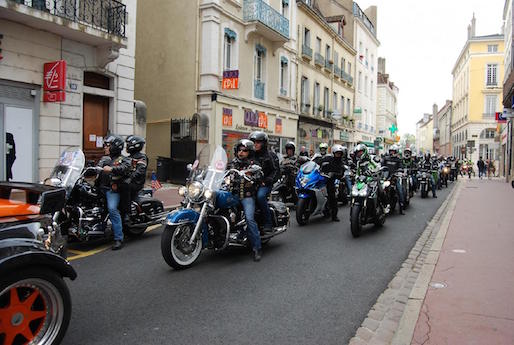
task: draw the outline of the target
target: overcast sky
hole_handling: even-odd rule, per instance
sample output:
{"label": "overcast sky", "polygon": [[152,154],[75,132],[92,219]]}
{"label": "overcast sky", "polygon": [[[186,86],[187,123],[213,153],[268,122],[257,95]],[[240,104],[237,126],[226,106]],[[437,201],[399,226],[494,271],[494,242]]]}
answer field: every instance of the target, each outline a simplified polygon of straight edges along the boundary
{"label": "overcast sky", "polygon": [[452,69],[467,39],[467,27],[474,13],[477,21],[476,35],[487,35],[501,32],[504,0],[355,0],[363,10],[371,5],[377,5],[378,11],[377,36],[381,43],[378,56],[386,58],[386,72],[390,74],[390,79],[399,87],[398,126],[401,134],[408,133],[415,134],[415,123],[426,113],[431,112],[433,103],[437,103],[441,109],[447,99],[452,99]]}

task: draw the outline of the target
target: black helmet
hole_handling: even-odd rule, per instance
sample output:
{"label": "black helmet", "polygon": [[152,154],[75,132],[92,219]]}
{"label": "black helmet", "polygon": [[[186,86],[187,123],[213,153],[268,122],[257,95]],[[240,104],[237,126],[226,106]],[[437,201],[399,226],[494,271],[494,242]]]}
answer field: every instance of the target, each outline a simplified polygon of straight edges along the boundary
{"label": "black helmet", "polygon": [[104,147],[109,145],[109,151],[111,156],[118,155],[120,154],[124,147],[124,142],[122,138],[120,136],[111,134],[104,141]]}
{"label": "black helmet", "polygon": [[131,135],[126,138],[126,149],[129,154],[133,154],[141,151],[143,148],[145,144],[145,139],[141,137],[133,135]]}
{"label": "black helmet", "polygon": [[286,153],[288,149],[292,149],[293,151],[293,155],[295,152],[296,147],[294,143],[295,142],[290,141],[288,142],[287,142],[285,146],[286,151]]}
{"label": "black helmet", "polygon": [[251,156],[255,153],[255,149],[254,142],[250,140],[246,139],[242,139],[238,141],[234,148],[234,153],[236,157],[240,147],[245,147],[249,152],[249,156]]}
{"label": "black helmet", "polygon": [[249,138],[247,138],[253,142],[260,141],[264,143],[264,147],[266,147],[268,142],[268,136],[265,132],[261,131],[255,131],[251,133],[250,132]]}

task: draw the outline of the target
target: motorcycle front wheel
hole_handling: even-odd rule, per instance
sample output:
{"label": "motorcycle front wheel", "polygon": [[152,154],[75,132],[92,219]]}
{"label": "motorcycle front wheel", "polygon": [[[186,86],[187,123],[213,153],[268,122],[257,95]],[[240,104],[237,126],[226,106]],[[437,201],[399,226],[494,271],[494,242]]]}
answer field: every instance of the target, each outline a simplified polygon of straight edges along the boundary
{"label": "motorcycle front wheel", "polygon": [[52,345],[59,344],[64,336],[69,324],[71,315],[71,298],[67,287],[62,277],[47,268],[37,267],[33,267],[15,271],[2,277],[2,283],[0,283],[0,314],[3,327],[0,327],[0,337],[6,345],[26,343],[42,345],[48,344]]}
{"label": "motorcycle front wheel", "polygon": [[351,214],[350,218],[351,224],[351,232],[353,237],[356,238],[360,236],[362,231],[361,214],[361,206],[359,205],[354,205],[351,209]]}
{"label": "motorcycle front wheel", "polygon": [[306,225],[308,222],[310,216],[309,209],[310,204],[310,200],[306,199],[299,198],[297,205],[296,212],[296,217],[297,223],[301,226]]}
{"label": "motorcycle front wheel", "polygon": [[189,240],[194,231],[195,225],[194,223],[184,223],[178,225],[170,226],[166,226],[161,236],[161,253],[166,263],[173,268],[179,270],[189,268],[196,261],[200,254],[202,249],[202,242],[200,237],[196,238],[193,244],[189,244]]}

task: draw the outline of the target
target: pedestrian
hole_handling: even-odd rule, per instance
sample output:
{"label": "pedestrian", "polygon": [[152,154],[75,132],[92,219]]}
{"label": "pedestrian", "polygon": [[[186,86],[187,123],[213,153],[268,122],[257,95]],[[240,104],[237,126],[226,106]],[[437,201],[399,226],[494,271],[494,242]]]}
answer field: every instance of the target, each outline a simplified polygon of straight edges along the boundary
{"label": "pedestrian", "polygon": [[482,179],[482,175],[485,175],[485,166],[486,166],[483,160],[482,156],[480,156],[478,161],[477,164],[479,172],[479,178]]}
{"label": "pedestrian", "polygon": [[8,181],[13,178],[12,169],[14,162],[16,159],[16,147],[13,134],[8,132],[6,132],[6,180],[9,180]]}

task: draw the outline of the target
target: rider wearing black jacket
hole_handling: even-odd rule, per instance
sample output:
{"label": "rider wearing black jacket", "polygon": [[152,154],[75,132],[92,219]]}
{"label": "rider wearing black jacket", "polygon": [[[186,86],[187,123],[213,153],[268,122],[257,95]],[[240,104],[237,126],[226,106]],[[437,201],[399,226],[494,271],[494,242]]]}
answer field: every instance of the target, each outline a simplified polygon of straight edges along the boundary
{"label": "rider wearing black jacket", "polygon": [[129,175],[130,169],[130,160],[121,154],[124,146],[124,142],[122,138],[116,135],[109,135],[104,142],[104,148],[106,156],[99,161],[98,166],[103,168],[103,177],[100,179],[103,184],[101,189],[105,192],[107,202],[107,206],[114,234],[114,241],[113,250],[121,249],[123,240],[123,233],[121,217],[118,209],[120,201],[120,188],[123,189],[123,185],[126,181]]}
{"label": "rider wearing black jacket", "polygon": [[[262,171],[258,176],[252,175],[251,181],[234,174],[235,181],[230,186],[233,194],[238,196],[243,207],[248,228],[248,237],[253,248],[254,261],[260,261],[262,253],[260,235],[258,227],[254,217],[257,191],[259,187],[259,183],[262,178]],[[254,159],[255,150],[253,142],[247,139],[241,139],[236,145],[234,149],[235,153],[234,158],[229,165],[227,169],[235,169],[239,171],[246,170],[255,164]]]}
{"label": "rider wearing black jacket", "polygon": [[[392,145],[389,149],[389,155],[386,155],[383,160],[383,164],[388,168],[389,176],[390,177],[397,172],[403,169],[403,162],[399,155],[399,149],[397,145]],[[403,214],[403,210],[405,206],[405,196],[403,192],[403,188],[399,179],[396,179],[396,188],[399,198],[400,205],[399,209],[401,214]]]}
{"label": "rider wearing black jacket", "polygon": [[327,189],[329,206],[331,211],[332,220],[337,222],[340,220],[337,216],[338,211],[335,187],[335,180],[342,177],[344,171],[344,167],[343,154],[344,149],[342,145],[337,144],[332,147],[332,155],[325,155],[321,162],[321,172],[329,176],[329,180],[327,184]]}
{"label": "rider wearing black jacket", "polygon": [[273,185],[279,178],[280,174],[280,170],[278,158],[276,154],[268,149],[267,145],[268,143],[268,135],[261,131],[255,131],[250,134],[249,138],[255,145],[255,160],[257,164],[261,166],[264,177],[263,178],[260,186],[257,192],[257,203],[264,216],[264,226],[263,228],[264,232],[271,232],[273,224],[271,216],[271,212],[269,208],[267,198],[271,191]]}

